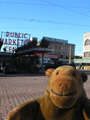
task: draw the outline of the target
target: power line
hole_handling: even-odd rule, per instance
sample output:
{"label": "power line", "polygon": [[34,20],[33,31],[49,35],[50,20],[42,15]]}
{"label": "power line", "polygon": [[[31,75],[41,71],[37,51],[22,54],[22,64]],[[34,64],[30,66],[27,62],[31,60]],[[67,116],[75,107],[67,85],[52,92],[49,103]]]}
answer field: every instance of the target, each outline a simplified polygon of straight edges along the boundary
{"label": "power line", "polygon": [[[0,1],[1,4],[15,4],[28,5],[41,5],[50,6],[54,6],[56,5],[46,4],[42,4],[36,3],[32,3],[20,2],[4,2]],[[62,7],[75,8],[86,9],[90,9],[90,7],[80,6],[82,7],[78,6],[63,6],[62,4]],[[41,1],[46,2],[44,0]],[[49,1],[49,3],[50,3],[50,2]]]}
{"label": "power line", "polygon": [[85,9],[90,9],[90,7],[88,7],[80,6],[82,7],[78,6],[62,6],[65,7],[74,8]]}
{"label": "power line", "polygon": [[20,2],[0,2],[2,4],[12,4],[16,5],[14,4],[18,5],[16,4],[27,5],[40,5],[51,6],[51,5],[44,4],[32,3]]}
{"label": "power line", "polygon": [[[52,27],[53,28],[47,27],[49,28],[41,27],[42,28],[38,27],[34,28],[35,27],[18,27],[14,26],[16,27],[12,26],[14,27],[2,27],[5,29],[52,29],[50,30],[55,29],[60,29],[58,30],[62,29],[65,30],[63,29],[68,29],[73,30],[71,29],[76,30],[78,28],[74,29],[76,28],[66,27],[65,28],[63,27],[60,28],[59,26],[58,28],[54,27],[56,28]],[[81,27],[81,29],[82,29],[82,28]]]}
{"label": "power line", "polygon": [[60,5],[50,2],[49,2],[45,0],[40,0],[46,3],[49,3],[47,4],[41,4],[33,3],[19,2],[0,2],[0,3],[9,4],[16,4],[29,5],[39,5],[43,6],[41,5],[49,6],[53,6],[62,8],[70,11],[75,13],[80,14],[85,16],[90,17],[90,15],[85,14],[74,10],[70,9],[72,7],[73,8],[77,8],[90,9],[90,8],[83,7],[71,6],[64,6]]}
{"label": "power line", "polygon": [[[2,4],[16,4],[29,5],[40,5],[51,6],[53,5],[48,4],[50,5],[46,4],[31,3],[19,2],[0,2]],[[62,7],[75,8],[86,9],[90,9],[90,7],[86,7],[82,6],[81,7],[77,6],[62,6]],[[44,2],[46,2],[45,0]],[[55,6],[54,4],[53,6]],[[42,0],[42,1],[43,1],[44,0]],[[49,3],[50,3],[50,2],[49,1]]]}
{"label": "power line", "polygon": [[45,0],[40,0],[44,2],[55,6],[58,7],[68,10],[75,13],[89,17],[90,17],[89,15],[76,11],[71,9],[57,4],[50,2],[49,2]]}
{"label": "power line", "polygon": [[6,19],[11,20],[15,20],[26,21],[33,22],[42,23],[55,24],[60,24],[73,26],[86,27],[90,27],[90,25],[79,24],[78,22],[78,24],[74,23],[68,23],[56,21],[44,20],[31,19],[23,18],[9,17],[0,16],[1,20],[2,19],[8,20]]}

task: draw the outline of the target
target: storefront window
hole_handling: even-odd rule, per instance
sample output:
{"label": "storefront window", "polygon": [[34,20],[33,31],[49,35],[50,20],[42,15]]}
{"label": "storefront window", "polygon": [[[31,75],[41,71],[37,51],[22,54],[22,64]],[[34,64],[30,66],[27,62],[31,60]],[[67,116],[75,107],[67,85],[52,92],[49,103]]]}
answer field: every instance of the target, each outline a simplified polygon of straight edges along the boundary
{"label": "storefront window", "polygon": [[57,45],[56,44],[55,49],[57,49]]}

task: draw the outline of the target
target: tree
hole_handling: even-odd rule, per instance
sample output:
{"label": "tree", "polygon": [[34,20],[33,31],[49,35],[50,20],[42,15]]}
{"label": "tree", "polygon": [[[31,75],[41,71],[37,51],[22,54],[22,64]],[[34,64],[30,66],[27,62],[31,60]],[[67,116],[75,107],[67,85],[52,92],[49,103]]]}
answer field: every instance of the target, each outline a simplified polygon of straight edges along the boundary
{"label": "tree", "polygon": [[29,47],[27,48],[32,48],[37,47],[37,40],[31,40],[33,41],[29,42],[27,46]]}
{"label": "tree", "polygon": [[6,47],[3,48],[4,52],[6,52]]}
{"label": "tree", "polygon": [[0,41],[0,50],[2,46],[3,45],[3,41]]}
{"label": "tree", "polygon": [[37,40],[33,40],[32,42],[32,46],[35,47],[37,46]]}
{"label": "tree", "polygon": [[40,47],[47,48],[48,48],[49,44],[50,44],[49,41],[45,40],[45,38],[44,38],[41,40]]}

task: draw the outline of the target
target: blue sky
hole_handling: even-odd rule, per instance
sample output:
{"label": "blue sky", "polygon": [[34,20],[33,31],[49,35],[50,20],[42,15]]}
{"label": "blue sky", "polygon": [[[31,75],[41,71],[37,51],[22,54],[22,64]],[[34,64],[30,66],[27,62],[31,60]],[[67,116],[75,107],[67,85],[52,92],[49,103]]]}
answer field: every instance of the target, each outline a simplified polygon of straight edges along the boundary
{"label": "blue sky", "polygon": [[5,32],[9,31],[10,32],[15,32],[26,33],[31,34],[31,37],[38,37],[38,41],[39,39],[40,41],[43,36],[61,39],[68,40],[68,43],[75,44],[75,55],[84,53],[83,52],[83,37],[84,33],[90,32],[90,0],[12,0],[14,1],[8,0],[2,0],[4,1],[0,1],[0,35],[2,31]]}

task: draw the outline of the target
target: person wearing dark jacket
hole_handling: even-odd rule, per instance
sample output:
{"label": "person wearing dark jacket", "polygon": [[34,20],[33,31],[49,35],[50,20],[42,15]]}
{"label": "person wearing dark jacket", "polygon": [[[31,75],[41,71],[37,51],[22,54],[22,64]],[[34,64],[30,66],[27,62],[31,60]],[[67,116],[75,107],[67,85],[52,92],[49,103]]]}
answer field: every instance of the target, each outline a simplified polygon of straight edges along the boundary
{"label": "person wearing dark jacket", "polygon": [[5,75],[5,67],[6,65],[5,60],[2,64],[3,72]]}

